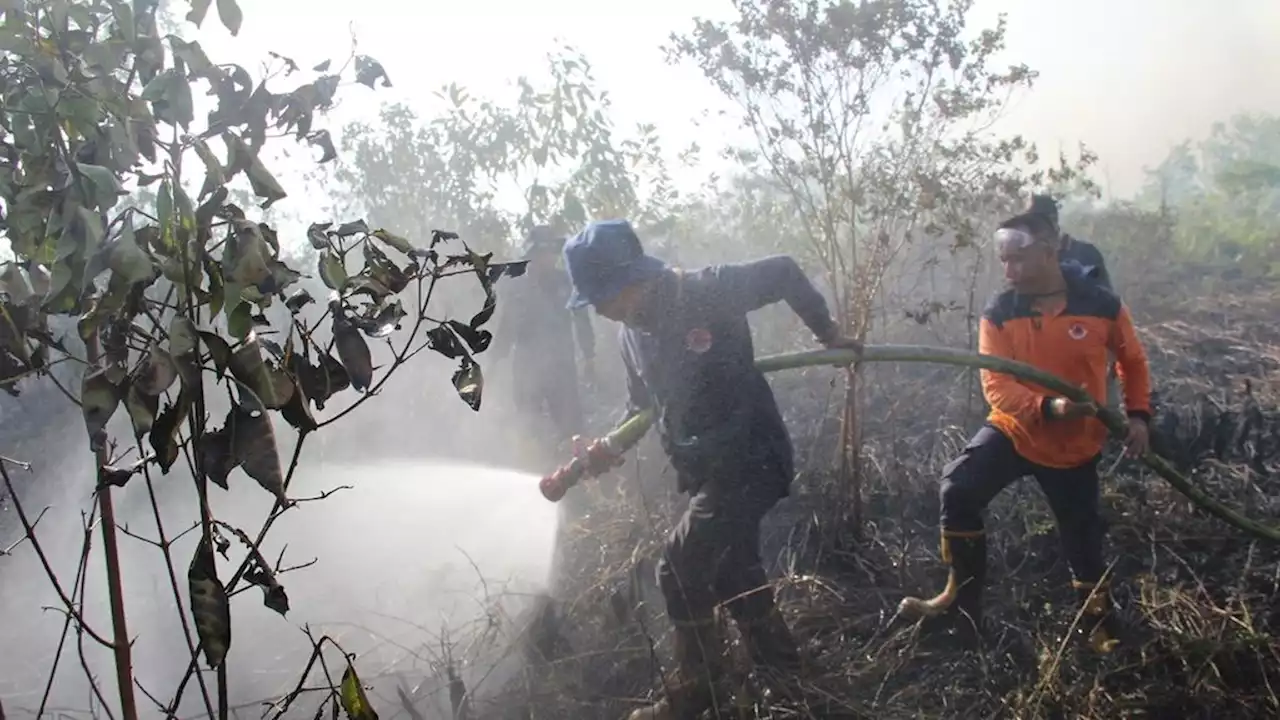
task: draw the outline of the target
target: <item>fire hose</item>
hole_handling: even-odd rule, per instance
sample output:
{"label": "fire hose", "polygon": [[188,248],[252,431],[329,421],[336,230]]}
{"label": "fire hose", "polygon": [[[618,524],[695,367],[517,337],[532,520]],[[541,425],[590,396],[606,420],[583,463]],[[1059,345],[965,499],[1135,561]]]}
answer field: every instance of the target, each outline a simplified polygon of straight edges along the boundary
{"label": "fire hose", "polygon": [[[1049,373],[1024,363],[994,356],[956,349],[909,345],[877,345],[865,347],[860,354],[850,350],[820,350],[774,355],[757,359],[756,366],[764,373],[818,366],[848,366],[855,363],[880,362],[933,363],[999,372],[1035,384],[1075,402],[1096,402],[1085,391]],[[570,461],[540,481],[540,491],[551,502],[558,502],[569,489],[585,479],[596,477],[610,470],[616,458],[639,443],[653,423],[653,411],[645,410],[633,416]],[[1167,460],[1149,450],[1140,457],[1144,463],[1197,506],[1230,525],[1254,537],[1280,543],[1280,530],[1245,517],[1214,498],[1176,470]],[[1125,416],[1110,408],[1099,406],[1097,417],[1115,438],[1126,438],[1128,424]]]}

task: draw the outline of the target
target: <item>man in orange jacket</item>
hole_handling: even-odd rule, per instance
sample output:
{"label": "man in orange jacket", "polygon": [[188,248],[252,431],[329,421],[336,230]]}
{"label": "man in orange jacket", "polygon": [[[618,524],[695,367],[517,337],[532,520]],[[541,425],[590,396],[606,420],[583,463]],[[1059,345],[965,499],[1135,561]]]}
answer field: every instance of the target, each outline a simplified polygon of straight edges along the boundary
{"label": "man in orange jacket", "polygon": [[[1097,403],[1076,403],[1008,375],[984,370],[981,374],[983,392],[990,408],[987,422],[943,471],[941,490],[941,555],[950,568],[946,589],[932,600],[906,599],[902,606],[904,613],[936,618],[972,639],[981,636],[986,549],[983,514],[990,501],[1006,487],[1028,474],[1036,479],[1050,505],[1083,608],[1082,630],[1095,650],[1107,653],[1116,643],[1109,593],[1103,582],[1103,525],[1099,510],[1098,460],[1109,432],[1097,418]],[[981,317],[979,351],[1033,365],[1081,387],[1100,404],[1105,400],[1109,352],[1116,356],[1129,420],[1128,451],[1137,456],[1147,449],[1150,413],[1148,364],[1126,305],[1112,292],[1087,278],[1070,264],[1060,264],[1056,230],[1043,216],[1029,212],[1002,223],[994,238],[1009,288],[992,298]]]}

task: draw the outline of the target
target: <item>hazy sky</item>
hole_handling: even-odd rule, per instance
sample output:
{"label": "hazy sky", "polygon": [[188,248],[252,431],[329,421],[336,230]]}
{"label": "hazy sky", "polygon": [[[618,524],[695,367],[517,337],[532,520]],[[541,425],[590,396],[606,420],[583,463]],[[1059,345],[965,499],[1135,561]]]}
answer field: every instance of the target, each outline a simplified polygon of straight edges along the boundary
{"label": "hazy sky", "polygon": [[[646,0],[642,2],[570,0],[473,0],[451,3],[429,0],[418,5],[401,0],[240,0],[246,19],[240,37],[232,40],[218,24],[213,10],[199,38],[216,62],[234,59],[249,63],[271,49],[309,66],[327,58],[342,59],[349,45],[348,26],[353,23],[363,51],[382,61],[396,87],[374,93],[353,87],[338,118],[375,111],[376,105],[358,106],[357,97],[406,101],[426,115],[432,110],[434,89],[455,81],[480,94],[505,95],[515,75],[541,72],[544,56],[560,38],[586,52],[615,105],[615,117],[623,127],[646,121],[656,124],[673,152],[693,140],[712,147],[726,135],[724,124],[693,121],[701,113],[726,106],[695,70],[666,66],[659,46],[673,30],[687,28],[693,15],[717,16],[732,10],[727,0]],[[1008,59],[1025,62],[1042,72],[1038,86],[1021,99],[1005,123],[1008,129],[1028,135],[1049,152],[1084,141],[1102,156],[1101,178],[1120,194],[1134,190],[1144,165],[1158,163],[1171,143],[1206,132],[1212,122],[1241,110],[1280,110],[1280,0],[979,0],[974,20],[989,20],[1002,10],[1010,15]],[[685,177],[699,179],[704,173],[690,169]]]}

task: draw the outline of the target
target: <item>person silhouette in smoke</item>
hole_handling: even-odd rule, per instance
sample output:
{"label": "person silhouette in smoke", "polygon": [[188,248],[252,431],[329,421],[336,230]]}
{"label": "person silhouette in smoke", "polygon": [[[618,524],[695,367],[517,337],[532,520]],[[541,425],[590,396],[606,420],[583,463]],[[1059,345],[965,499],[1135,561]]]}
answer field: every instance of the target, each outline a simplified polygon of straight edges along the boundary
{"label": "person silhouette in smoke", "polygon": [[[986,423],[969,441],[961,453],[943,468],[941,486],[941,556],[950,569],[945,589],[933,599],[906,598],[901,605],[905,616],[924,616],[929,631],[955,632],[969,645],[982,640],[986,547],[983,513],[993,497],[1027,474],[1037,480],[1055,517],[1063,550],[1083,609],[1077,627],[1095,651],[1109,652],[1119,640],[1108,591],[1104,582],[1103,521],[1099,511],[1100,480],[1096,467],[1109,431],[1097,418],[1096,402],[1077,403],[1002,373],[982,370],[982,391],[991,408]],[[1097,400],[1105,392],[1108,350],[1118,358],[1129,420],[1128,453],[1139,457],[1149,446],[1149,364],[1126,307],[1116,295],[1060,263],[1056,228],[1041,214],[1028,213],[1006,220],[995,233],[995,244],[1010,287],[991,299],[980,320],[979,352],[1016,360],[1042,369],[1080,387]]]}
{"label": "person silhouette in smoke", "polygon": [[555,444],[564,444],[584,431],[584,415],[579,385],[579,367],[575,355],[575,344],[581,350],[583,376],[590,382],[594,377],[595,339],[590,317],[585,310],[568,310],[566,305],[572,290],[568,277],[558,265],[563,238],[545,224],[533,228],[527,236],[524,256],[528,263],[525,275],[506,286],[500,303],[501,315],[493,342],[495,359],[500,361],[511,355],[515,401],[518,409],[531,418],[549,417],[556,433]]}
{"label": "person silhouette in smoke", "polygon": [[646,253],[628,220],[595,221],[566,243],[563,254],[574,291],[569,308],[591,306],[602,316],[620,323],[620,348],[627,375],[628,415],[653,408],[662,445],[676,471],[678,490],[690,495],[688,507],[668,538],[657,568],[658,581],[674,631],[676,671],[664,684],[667,691],[660,703],[634,711],[630,718],[691,718],[711,707],[724,649],[715,618],[717,605],[726,604],[757,667],[789,674],[800,668],[800,650],[779,611],[759,553],[760,523],[769,510],[788,494],[794,471],[792,444],[768,381],[755,366],[748,312],[784,300],[826,347],[860,347],[841,336],[825,301],[792,258],[780,255],[741,264],[724,264],[692,271],[679,270]]}

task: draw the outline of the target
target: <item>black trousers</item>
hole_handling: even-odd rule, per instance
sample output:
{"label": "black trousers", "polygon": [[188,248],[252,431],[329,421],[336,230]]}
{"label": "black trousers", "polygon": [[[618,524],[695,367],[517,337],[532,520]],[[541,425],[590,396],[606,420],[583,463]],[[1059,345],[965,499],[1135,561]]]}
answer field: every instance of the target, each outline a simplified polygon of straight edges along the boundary
{"label": "black trousers", "polygon": [[782,497],[773,478],[710,479],[692,495],[687,509],[669,536],[664,553],[657,566],[658,582],[664,596],[669,617],[676,623],[710,619],[717,604],[724,603],[736,622],[750,622],[765,618],[774,608],[774,594],[763,567],[759,546],[761,520]]}
{"label": "black trousers", "polygon": [[1097,583],[1105,569],[1102,554],[1104,527],[1099,511],[1100,488],[1097,457],[1082,465],[1070,468],[1050,468],[1030,462],[1017,453],[1011,440],[989,424],[977,432],[960,455],[944,468],[940,492],[942,531],[962,535],[984,530],[983,513],[994,497],[1011,484],[1028,475],[1034,477],[1044,494],[1055,517],[1062,546],[1075,580],[1082,583]]}

